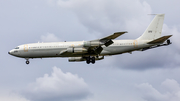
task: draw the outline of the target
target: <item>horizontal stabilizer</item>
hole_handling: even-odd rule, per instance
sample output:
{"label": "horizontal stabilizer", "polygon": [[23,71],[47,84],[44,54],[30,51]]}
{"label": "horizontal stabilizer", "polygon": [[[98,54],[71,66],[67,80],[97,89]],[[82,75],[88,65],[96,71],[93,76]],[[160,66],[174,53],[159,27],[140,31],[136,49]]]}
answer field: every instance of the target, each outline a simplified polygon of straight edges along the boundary
{"label": "horizontal stabilizer", "polygon": [[148,44],[153,44],[162,43],[172,36],[173,35],[167,35],[169,36],[164,36],[154,40],[147,43]]}

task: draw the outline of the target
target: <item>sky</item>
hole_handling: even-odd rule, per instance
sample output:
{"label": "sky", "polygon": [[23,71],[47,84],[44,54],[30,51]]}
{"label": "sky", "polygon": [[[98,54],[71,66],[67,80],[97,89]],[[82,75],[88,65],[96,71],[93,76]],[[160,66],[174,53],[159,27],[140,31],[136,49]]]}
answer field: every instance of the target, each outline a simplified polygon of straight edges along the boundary
{"label": "sky", "polygon": [[[160,0],[156,1],[152,0],[75,0],[0,0],[0,41],[1,45],[0,64],[0,101],[110,101],[179,101],[180,99],[180,48],[179,44],[180,32],[180,24],[179,20],[180,16],[178,12],[180,9],[180,0]],[[128,55],[128,53],[114,56],[107,56],[104,60],[98,61],[94,64],[87,65],[85,62],[69,63],[67,58],[54,58],[30,59],[30,65],[25,65],[25,59],[14,57],[8,54],[8,51],[19,45],[29,43],[67,41],[86,41],[101,38],[114,33],[114,32],[127,31],[129,32],[117,38],[118,40],[125,39],[136,39],[143,33],[155,15],[147,15],[149,14],[165,14],[165,18],[163,28],[162,35],[173,35],[170,39],[172,43],[171,45],[154,49],[141,52],[140,50]]]}

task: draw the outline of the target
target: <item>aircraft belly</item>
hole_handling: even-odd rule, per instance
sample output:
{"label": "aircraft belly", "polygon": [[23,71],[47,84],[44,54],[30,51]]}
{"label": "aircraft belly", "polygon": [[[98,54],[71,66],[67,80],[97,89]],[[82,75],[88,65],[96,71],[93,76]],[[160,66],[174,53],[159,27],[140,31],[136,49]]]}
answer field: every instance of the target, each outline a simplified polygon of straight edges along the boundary
{"label": "aircraft belly", "polygon": [[126,52],[128,50],[134,48],[131,46],[113,46],[109,47],[105,47],[102,52],[101,55],[107,55],[120,54]]}
{"label": "aircraft belly", "polygon": [[112,55],[125,53],[130,52],[141,49],[145,47],[149,47],[149,45],[140,45],[137,47],[135,47],[130,45],[128,46],[116,46],[104,47],[102,52],[101,55]]}

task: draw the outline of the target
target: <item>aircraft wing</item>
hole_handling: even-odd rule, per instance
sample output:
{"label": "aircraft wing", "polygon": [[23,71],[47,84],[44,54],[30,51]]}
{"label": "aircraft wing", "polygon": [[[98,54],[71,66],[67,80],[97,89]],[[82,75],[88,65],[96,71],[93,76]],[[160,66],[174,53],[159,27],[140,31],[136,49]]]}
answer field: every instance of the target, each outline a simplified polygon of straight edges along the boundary
{"label": "aircraft wing", "polygon": [[116,32],[113,34],[103,38],[96,40],[92,40],[91,42],[95,41],[99,41],[100,42],[104,44],[102,45],[105,45],[107,47],[112,44],[113,44],[112,38],[113,39],[114,39],[128,32],[126,31],[124,32]]}
{"label": "aircraft wing", "polygon": [[[113,34],[103,38],[95,40],[85,42],[85,47],[88,47],[89,52],[95,53],[96,54],[100,54],[103,49],[101,46],[104,45],[107,47],[112,44],[115,43],[111,40],[114,39],[125,33],[128,33],[126,31],[124,32],[117,32]],[[89,42],[89,47],[88,45]]]}

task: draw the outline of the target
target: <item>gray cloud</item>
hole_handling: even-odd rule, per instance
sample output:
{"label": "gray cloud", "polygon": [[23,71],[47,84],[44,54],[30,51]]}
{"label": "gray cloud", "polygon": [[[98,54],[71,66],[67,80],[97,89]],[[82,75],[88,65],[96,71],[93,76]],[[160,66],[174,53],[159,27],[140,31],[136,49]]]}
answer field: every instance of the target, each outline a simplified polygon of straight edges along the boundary
{"label": "gray cloud", "polygon": [[3,101],[31,101],[18,94],[10,91],[5,90],[7,91],[2,91],[1,89],[0,96],[0,100]]}
{"label": "gray cloud", "polygon": [[[149,21],[147,14],[151,13],[151,8],[149,4],[144,1],[144,2],[127,0],[120,0],[122,1],[116,0],[106,1],[102,0],[98,0],[94,1],[90,0],[83,1],[73,0],[64,1],[62,0],[58,0],[58,2],[57,2],[60,8],[61,7],[66,8],[71,10],[77,15],[80,22],[85,26],[92,32],[93,31],[98,32],[104,35],[108,35],[115,32],[116,31],[120,31],[129,30],[134,32],[132,33],[137,33],[143,27],[139,27],[144,25],[144,23]],[[136,29],[136,32],[133,31],[133,29]],[[134,4],[132,5],[130,7],[130,4]],[[133,35],[131,34],[131,36],[135,36]]]}
{"label": "gray cloud", "polygon": [[52,71],[51,75],[45,74],[43,77],[37,78],[35,82],[30,84],[29,85],[26,89],[26,90],[21,93],[24,95],[24,96],[32,101],[47,101],[51,100],[56,101],[73,101],[81,99],[86,98],[90,93],[88,89],[88,85],[86,84],[82,78],[80,78],[76,75],[69,73],[71,72],[63,73],[60,68],[54,67],[53,68],[53,73]]}
{"label": "gray cloud", "polygon": [[165,90],[163,92],[158,90],[159,89],[154,88],[151,84],[147,83],[143,83],[139,85],[137,85],[137,87],[142,94],[142,98],[146,101],[179,101],[180,99],[180,89],[179,84],[176,80],[172,79],[166,79],[166,80],[162,82],[160,87]]}
{"label": "gray cloud", "polygon": [[46,35],[42,35],[41,37],[41,41],[44,42],[57,42],[61,41],[59,38],[52,33],[47,33]]}

